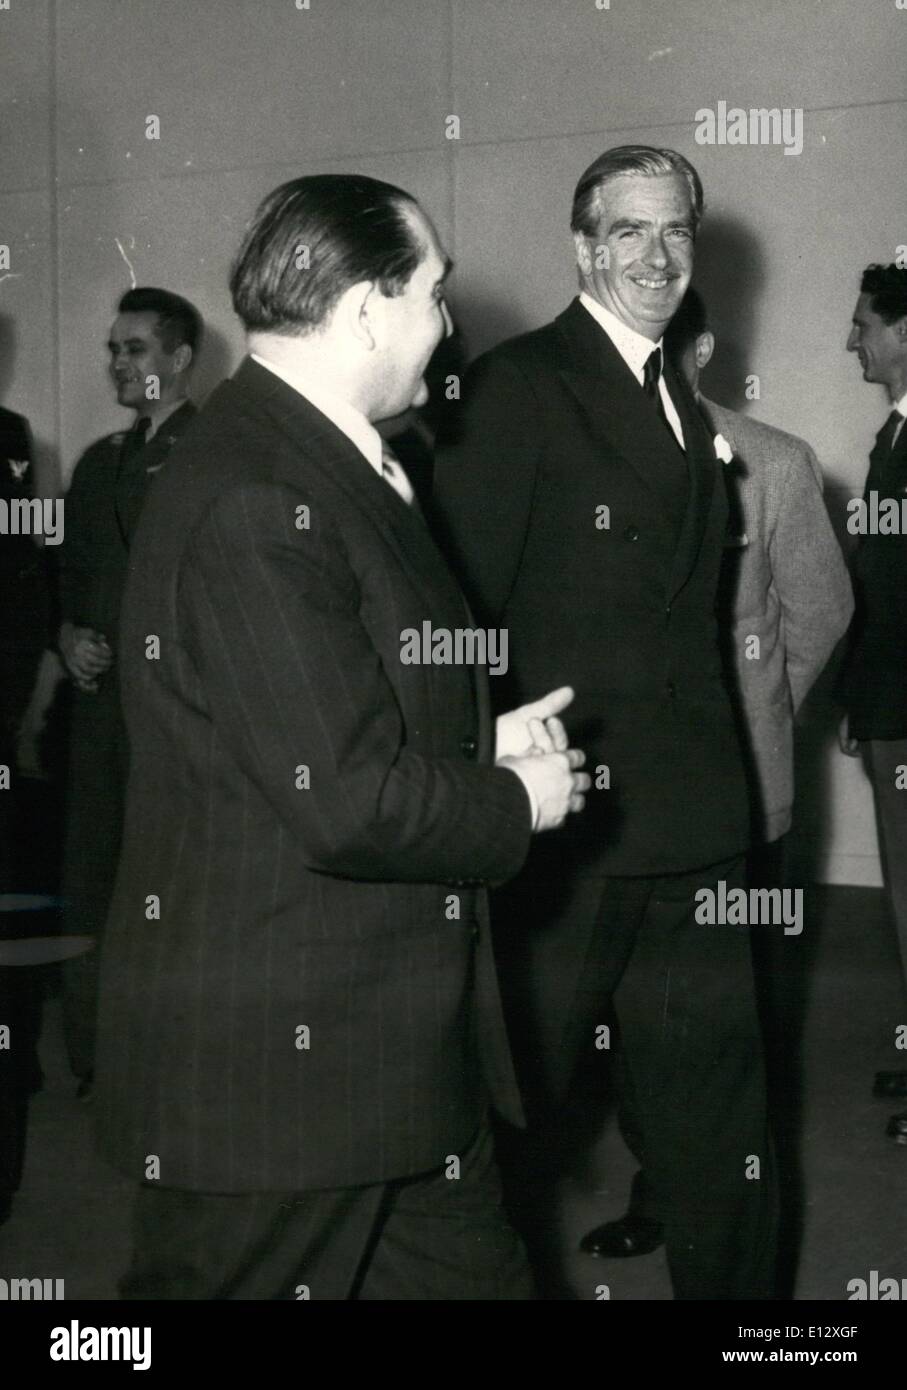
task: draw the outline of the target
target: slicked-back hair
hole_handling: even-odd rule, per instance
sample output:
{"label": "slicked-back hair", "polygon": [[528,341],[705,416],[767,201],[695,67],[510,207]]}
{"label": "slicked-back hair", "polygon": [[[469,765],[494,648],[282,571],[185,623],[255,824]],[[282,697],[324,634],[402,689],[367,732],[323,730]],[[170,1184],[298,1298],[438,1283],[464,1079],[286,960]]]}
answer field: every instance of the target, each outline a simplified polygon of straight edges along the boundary
{"label": "slicked-back hair", "polygon": [[871,309],[887,324],[891,325],[907,315],[907,268],[900,268],[894,262],[886,266],[879,264],[870,264],[863,273],[861,283],[861,292],[871,296]]}
{"label": "slicked-back hair", "polygon": [[406,211],[417,206],[415,199],[397,187],[366,176],[341,174],[302,177],[278,187],[263,200],[251,221],[230,273],[230,287],[234,309],[246,328],[300,337],[323,324],[341,295],[354,284],[372,281],[386,297],[401,294],[427,250],[408,220]]}
{"label": "slicked-back hair", "polygon": [[193,305],[180,295],[157,287],[139,287],[127,291],[121,298],[117,307],[118,313],[152,313],[157,315],[158,321],[154,331],[167,353],[172,353],[183,344],[189,345],[195,355],[201,341],[203,330],[202,318]]}
{"label": "slicked-back hair", "polygon": [[690,191],[694,223],[697,228],[702,216],[704,199],[701,181],[697,171],[687,159],[674,150],[638,145],[624,145],[607,150],[594,161],[581,176],[574,192],[571,220],[571,230],[592,236],[598,232],[603,210],[603,189],[608,180],[623,174],[661,175],[679,173],[685,178]]}
{"label": "slicked-back hair", "polygon": [[691,286],[687,290],[681,303],[664,334],[664,344],[666,352],[674,361],[678,361],[685,350],[710,328],[706,306],[699,292]]}

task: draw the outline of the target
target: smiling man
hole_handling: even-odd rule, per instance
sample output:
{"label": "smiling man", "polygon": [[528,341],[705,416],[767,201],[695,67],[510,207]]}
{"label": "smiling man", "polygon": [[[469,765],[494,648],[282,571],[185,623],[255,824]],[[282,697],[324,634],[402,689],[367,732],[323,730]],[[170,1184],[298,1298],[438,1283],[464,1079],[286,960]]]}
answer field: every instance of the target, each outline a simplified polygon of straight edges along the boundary
{"label": "smiling man", "polygon": [[[122,829],[127,766],[127,742],[120,706],[117,634],[120,604],[128,570],[130,547],[147,490],[167,460],[171,448],[197,412],[187,393],[202,334],[202,320],[193,305],[177,294],[153,286],[128,290],[120,299],[107,344],[109,371],[119,405],[134,414],[131,426],[94,442],[77,462],[65,503],[65,534],[62,557],[60,652],[73,687],[64,866],[67,927],[74,934],[101,937],[112,890]],[[90,1097],[94,1059],[98,949],[63,966],[65,1031],[70,1063],[82,1099]]]}
{"label": "smiling man", "polygon": [[[582,738],[595,779],[585,817],[537,846],[522,877],[497,901],[496,936],[513,1038],[538,1127],[537,1153],[554,1153],[578,1063],[606,1059],[613,1009],[620,1027],[622,1067],[640,1107],[640,1144],[664,1201],[667,1251],[677,1298],[765,1297],[773,1288],[774,1182],[766,1126],[762,1063],[747,932],[695,923],[695,893],[723,881],[741,887],[750,828],[741,751],[721,670],[714,601],[729,512],[713,444],[686,384],[662,355],[662,337],[689,284],[703,193],[697,171],[675,151],[627,145],[607,151],[579,178],[571,219],[581,293],[552,324],[501,345],[474,364],[464,384],[462,411],[435,469],[438,516],[479,621],[509,630],[509,674],[494,685],[500,698],[568,681],[576,690],[570,726]],[[548,1232],[540,1208],[528,1201],[524,1228],[543,1255]],[[592,1254],[620,1254],[593,1235],[583,1246]],[[760,1156],[760,1181],[745,1176],[747,1154]]]}

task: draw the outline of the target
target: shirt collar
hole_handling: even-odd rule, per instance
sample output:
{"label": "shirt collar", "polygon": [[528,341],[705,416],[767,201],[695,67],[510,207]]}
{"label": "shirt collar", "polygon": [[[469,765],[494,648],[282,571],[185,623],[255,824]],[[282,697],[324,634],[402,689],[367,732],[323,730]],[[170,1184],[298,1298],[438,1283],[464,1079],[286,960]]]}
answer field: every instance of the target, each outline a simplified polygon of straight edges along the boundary
{"label": "shirt collar", "polygon": [[646,361],[656,347],[662,347],[662,338],[655,342],[627,326],[619,318],[584,291],[579,296],[580,302],[603,329],[627,365],[634,374],[641,386],[644,378],[643,368]]}
{"label": "shirt collar", "polygon": [[382,471],[382,440],[377,430],[360,411],[331,390],[320,377],[309,371],[293,366],[278,364],[256,352],[251,354],[252,359],[283,380],[293,389],[303,396],[335,425],[365,457],[367,461],[381,477]]}
{"label": "shirt collar", "polygon": [[898,412],[902,416],[907,418],[907,391],[894,403],[892,408]]}

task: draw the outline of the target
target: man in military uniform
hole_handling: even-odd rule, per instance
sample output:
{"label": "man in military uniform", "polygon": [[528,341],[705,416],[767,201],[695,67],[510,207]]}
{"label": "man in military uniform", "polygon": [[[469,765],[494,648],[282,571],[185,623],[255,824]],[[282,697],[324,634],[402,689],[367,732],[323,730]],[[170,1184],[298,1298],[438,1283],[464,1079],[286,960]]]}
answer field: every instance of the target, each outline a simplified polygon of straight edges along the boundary
{"label": "man in military uniform", "polygon": [[[165,464],[172,445],[191,422],[196,409],[188,398],[189,380],[203,330],[200,317],[190,302],[166,290],[145,287],[131,290],[121,298],[109,339],[110,369],[119,404],[135,413],[133,426],[92,443],[76,465],[65,507],[59,650],[74,685],[63,880],[68,931],[98,937],[103,928],[116,869],[122,827],[128,748],[120,704],[116,649],[120,605],[129,567],[129,549],[151,479]],[[70,1063],[83,1098],[90,1094],[93,1065],[98,949],[68,963],[64,970],[64,1016]]]}
{"label": "man in military uniform", "polygon": [[[33,931],[37,913],[14,911],[39,886],[32,878],[28,834],[35,827],[17,761],[17,740],[44,648],[49,641],[50,593],[44,551],[29,534],[12,534],[0,534],[0,766],[9,777],[8,789],[0,792],[0,1023],[10,1028],[9,1046],[0,1051],[0,1226],[9,1217],[13,1195],[21,1181],[29,1097],[42,1084],[37,1044],[41,1018],[42,974],[37,968],[11,968],[10,953],[26,930]],[[33,457],[29,424],[24,417],[0,407],[0,498],[12,517],[16,501],[28,502],[33,496]]]}

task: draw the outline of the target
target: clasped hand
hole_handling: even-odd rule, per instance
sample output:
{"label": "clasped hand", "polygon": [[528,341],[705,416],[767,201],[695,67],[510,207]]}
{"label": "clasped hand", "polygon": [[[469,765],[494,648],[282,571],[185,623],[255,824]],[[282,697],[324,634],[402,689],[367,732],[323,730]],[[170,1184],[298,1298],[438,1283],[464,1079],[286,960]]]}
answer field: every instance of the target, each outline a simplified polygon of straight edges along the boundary
{"label": "clasped hand", "polygon": [[534,829],[538,831],[556,828],[562,824],[568,813],[581,811],[585,804],[584,794],[592,786],[588,774],[580,771],[586,761],[582,750],[570,748],[568,736],[559,715],[574,699],[572,687],[561,687],[534,701],[498,717],[496,721],[495,763],[513,771],[523,782],[537,811]]}

